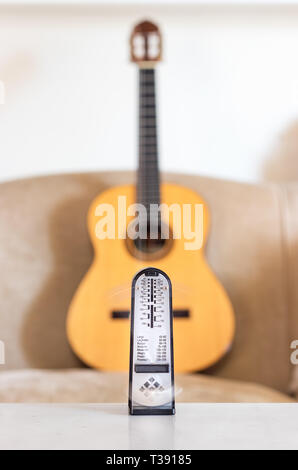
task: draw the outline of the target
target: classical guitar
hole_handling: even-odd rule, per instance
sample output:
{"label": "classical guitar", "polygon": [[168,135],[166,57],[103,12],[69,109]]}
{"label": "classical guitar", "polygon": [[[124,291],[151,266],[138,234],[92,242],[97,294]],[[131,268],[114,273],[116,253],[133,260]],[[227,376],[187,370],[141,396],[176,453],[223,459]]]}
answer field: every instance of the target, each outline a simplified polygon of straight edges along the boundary
{"label": "classical guitar", "polygon": [[[203,246],[206,240],[209,222],[209,213],[205,202],[195,191],[175,184],[161,183],[158,165],[157,117],[155,85],[156,66],[161,57],[161,36],[158,28],[146,20],[135,27],[131,36],[131,60],[138,65],[139,81],[139,131],[138,154],[139,159],[136,185],[113,187],[100,194],[91,204],[88,215],[88,227],[94,250],[94,261],[80,285],[70,305],[67,321],[67,334],[73,350],[87,365],[104,370],[128,370],[129,360],[129,317],[131,280],[139,270],[152,266],[166,272],[172,280],[173,296],[175,371],[180,372],[201,370],[215,363],[229,348],[233,339],[235,323],[231,304],[223,288],[207,264],[203,252]],[[201,233],[202,243],[191,245],[190,234],[196,232],[199,207],[202,215]],[[104,225],[102,218],[104,210],[115,216],[108,236],[104,237],[101,232]],[[138,209],[138,222],[134,224],[133,214],[123,208],[134,207],[135,202],[145,209],[146,218]],[[189,231],[181,230],[176,218],[180,223],[189,221]],[[161,205],[172,209],[165,218],[164,211],[156,209]],[[158,303],[148,327],[158,318]]]}

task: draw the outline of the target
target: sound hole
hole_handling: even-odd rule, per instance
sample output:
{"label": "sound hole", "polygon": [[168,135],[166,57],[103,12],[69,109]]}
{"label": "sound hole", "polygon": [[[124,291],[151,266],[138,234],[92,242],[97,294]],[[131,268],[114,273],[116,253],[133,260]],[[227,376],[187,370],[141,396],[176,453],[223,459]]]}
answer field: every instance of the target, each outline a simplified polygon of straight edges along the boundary
{"label": "sound hole", "polygon": [[[157,226],[155,230],[151,227],[151,233],[150,230],[150,224],[147,225],[147,231],[141,233],[147,233],[147,238],[139,237],[132,239],[127,237],[126,241],[126,245],[129,251],[135,258],[143,260],[156,260],[161,258],[166,255],[171,248],[173,241],[172,233],[170,228],[165,225],[162,223]],[[153,237],[149,236],[153,233]]]}
{"label": "sound hole", "polygon": [[[167,240],[163,237],[163,233],[162,229],[161,224],[153,228],[154,238],[151,238],[150,229],[150,224],[148,224],[146,230],[147,238],[135,238],[134,242],[136,249],[144,253],[148,254],[152,254],[157,252],[162,249],[165,245]],[[165,230],[165,227],[162,228]]]}

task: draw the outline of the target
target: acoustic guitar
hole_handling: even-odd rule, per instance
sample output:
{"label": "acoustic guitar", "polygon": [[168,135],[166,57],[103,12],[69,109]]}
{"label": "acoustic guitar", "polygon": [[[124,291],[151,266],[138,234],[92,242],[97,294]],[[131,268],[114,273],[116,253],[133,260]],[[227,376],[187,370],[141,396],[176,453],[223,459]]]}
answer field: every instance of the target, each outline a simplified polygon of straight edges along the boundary
{"label": "acoustic guitar", "polygon": [[[94,260],[89,270],[82,281],[71,303],[67,319],[67,334],[73,350],[89,366],[107,371],[128,370],[130,330],[129,317],[131,280],[139,270],[152,266],[166,272],[172,281],[173,291],[174,338],[175,371],[182,372],[202,370],[213,364],[227,352],[234,336],[235,321],[231,304],[223,288],[207,264],[203,252],[203,246],[206,241],[209,223],[209,213],[205,201],[193,190],[175,184],[161,183],[158,164],[157,122],[155,82],[156,66],[161,57],[161,37],[158,27],[146,20],[135,27],[131,36],[131,60],[138,65],[139,81],[139,131],[138,154],[139,160],[136,185],[129,185],[113,187],[101,193],[92,203],[88,215],[88,229],[94,249]],[[133,207],[136,202],[148,211],[146,220],[139,215],[135,224],[132,213],[123,208]],[[102,233],[107,220],[102,218],[105,211],[113,216],[114,225],[104,237]],[[202,217],[197,242],[191,245],[190,234],[195,233],[198,223],[198,213]],[[156,210],[160,205],[174,209],[168,212],[169,216],[164,219],[162,210]],[[177,219],[189,223],[189,230],[180,230]],[[158,316],[158,303],[153,320]],[[128,237],[129,227],[134,235]],[[150,211],[151,206],[155,208],[152,215]]]}

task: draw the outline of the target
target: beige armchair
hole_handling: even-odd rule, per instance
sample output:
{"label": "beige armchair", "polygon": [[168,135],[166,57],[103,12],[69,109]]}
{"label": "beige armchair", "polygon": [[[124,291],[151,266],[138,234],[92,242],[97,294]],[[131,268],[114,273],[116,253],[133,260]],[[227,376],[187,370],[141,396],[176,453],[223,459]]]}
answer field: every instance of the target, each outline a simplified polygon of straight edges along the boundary
{"label": "beige armchair", "polygon": [[[52,176],[13,181],[0,185],[0,339],[5,345],[5,364],[0,366],[0,401],[71,402],[121,402],[127,399],[127,374],[104,373],[86,368],[73,354],[68,344],[65,332],[65,320],[68,306],[79,282],[91,263],[92,251],[85,225],[86,210],[94,196],[109,186],[133,181],[133,174],[111,172]],[[298,393],[298,380],[295,376],[296,371],[290,360],[292,340],[298,339],[298,185],[250,185],[193,176],[171,174],[164,177],[169,181],[185,185],[199,192],[209,204],[212,220],[207,255],[210,264],[229,294],[236,313],[236,336],[232,349],[222,361],[203,374],[177,375],[177,400],[184,401],[239,402],[265,402],[292,401],[290,394]]]}

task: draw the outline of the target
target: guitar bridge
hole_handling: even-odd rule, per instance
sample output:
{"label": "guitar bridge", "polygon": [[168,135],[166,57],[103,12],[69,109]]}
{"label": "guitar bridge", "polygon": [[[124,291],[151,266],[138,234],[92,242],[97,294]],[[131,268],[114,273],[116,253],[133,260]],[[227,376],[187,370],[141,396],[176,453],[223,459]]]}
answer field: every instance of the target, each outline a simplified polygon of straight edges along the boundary
{"label": "guitar bridge", "polygon": [[[113,310],[111,313],[112,320],[113,319],[129,319],[130,314],[129,310]],[[173,317],[176,318],[189,318],[190,316],[190,311],[187,309],[174,309],[173,312]]]}

